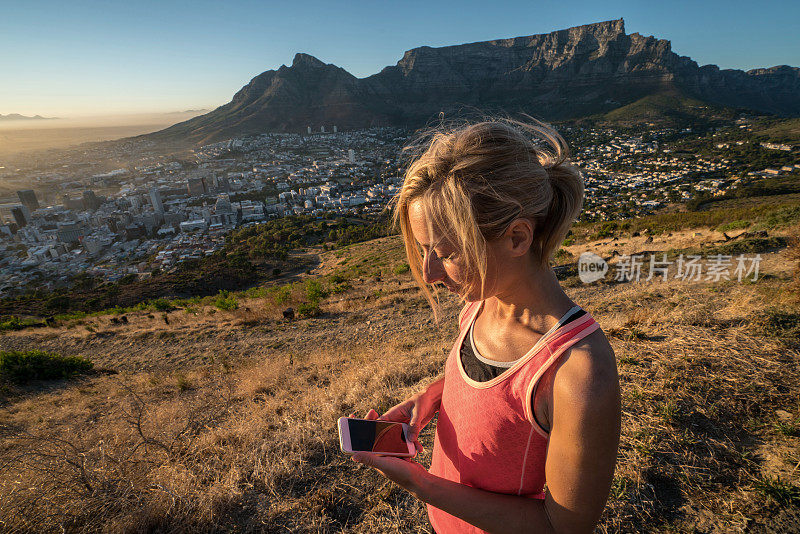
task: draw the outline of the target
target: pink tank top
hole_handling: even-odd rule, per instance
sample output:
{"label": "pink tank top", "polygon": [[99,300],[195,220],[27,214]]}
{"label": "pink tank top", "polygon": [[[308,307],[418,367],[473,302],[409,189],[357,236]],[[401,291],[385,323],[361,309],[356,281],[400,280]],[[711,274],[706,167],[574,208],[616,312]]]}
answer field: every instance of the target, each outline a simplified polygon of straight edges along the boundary
{"label": "pink tank top", "polygon": [[[485,382],[474,381],[465,372],[461,364],[460,348],[469,327],[475,321],[483,301],[466,304],[459,317],[460,333],[445,363],[445,378],[435,437],[430,473],[448,480],[489,491],[533,498],[544,498],[545,462],[549,435],[536,424],[531,410],[533,389],[542,376],[566,350],[600,327],[588,313],[541,338],[534,347],[511,367],[495,378]],[[485,532],[460,519],[427,504],[430,522],[438,534]]]}

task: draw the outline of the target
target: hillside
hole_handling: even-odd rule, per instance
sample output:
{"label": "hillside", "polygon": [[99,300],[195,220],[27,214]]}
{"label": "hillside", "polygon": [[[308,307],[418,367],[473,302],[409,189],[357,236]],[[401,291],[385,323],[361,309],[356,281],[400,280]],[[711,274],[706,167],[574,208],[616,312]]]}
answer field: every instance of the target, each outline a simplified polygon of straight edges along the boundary
{"label": "hillside", "polygon": [[475,111],[512,113],[525,112],[549,121],[573,119],[619,111],[626,120],[637,120],[636,115],[645,108],[648,121],[683,119],[688,110],[690,118],[701,116],[725,117],[742,108],[761,113],[795,117],[800,115],[800,68],[781,66],[745,71],[718,68],[714,65],[699,66],[693,59],[673,53],[670,41],[626,32],[623,19],[578,26],[549,33],[440,47],[423,46],[406,51],[398,63],[360,80],[340,67],[303,53],[296,54],[291,64],[260,73],[238,91],[228,103],[208,113],[146,136],[154,141],[185,141],[202,144],[266,132],[305,133],[307,128],[359,129],[374,126],[396,126],[415,129],[436,120],[441,112],[448,118]]}
{"label": "hillside", "polygon": [[650,95],[608,112],[599,118],[604,121],[622,126],[640,126],[644,123],[656,123],[660,125],[685,128],[716,121],[726,120],[730,121],[736,117],[736,110],[708,103],[688,96],[680,91],[674,90],[667,90]]}
{"label": "hillside", "polygon": [[[429,532],[423,506],[393,484],[347,460],[339,451],[334,421],[343,413],[385,410],[438,377],[453,337],[459,304],[453,297],[442,295],[444,318],[438,326],[407,272],[398,237],[387,237],[321,253],[321,264],[293,285],[255,288],[220,301],[209,298],[169,311],[146,310],[126,313],[124,323],[114,314],[68,320],[55,327],[19,330],[0,336],[1,350],[39,349],[89,358],[101,372],[68,380],[4,385],[0,410],[0,513],[7,531],[276,531]],[[762,278],[756,282],[670,282],[581,284],[573,272],[562,275],[569,295],[596,317],[611,340],[621,373],[623,398],[623,434],[616,477],[600,531],[795,532],[800,520],[800,317],[796,281],[798,250],[779,249],[763,253]],[[591,250],[608,259],[626,251],[709,249],[748,238],[740,228],[724,235],[716,227],[635,235],[621,232],[604,238],[582,237],[561,256]],[[285,322],[281,311],[318,300],[321,314]],[[426,448],[419,461],[429,464],[433,424],[420,437]],[[781,229],[771,235],[790,236],[798,229]]]}

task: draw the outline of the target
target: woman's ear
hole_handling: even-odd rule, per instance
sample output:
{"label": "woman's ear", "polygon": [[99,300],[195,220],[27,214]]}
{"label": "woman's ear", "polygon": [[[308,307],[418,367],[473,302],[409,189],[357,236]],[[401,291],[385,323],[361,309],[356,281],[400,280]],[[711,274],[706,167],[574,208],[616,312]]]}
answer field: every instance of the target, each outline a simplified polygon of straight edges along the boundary
{"label": "woman's ear", "polygon": [[523,218],[518,218],[512,222],[506,231],[505,234],[509,248],[509,253],[513,256],[521,256],[528,253],[532,244],[533,238],[533,225],[530,220]]}

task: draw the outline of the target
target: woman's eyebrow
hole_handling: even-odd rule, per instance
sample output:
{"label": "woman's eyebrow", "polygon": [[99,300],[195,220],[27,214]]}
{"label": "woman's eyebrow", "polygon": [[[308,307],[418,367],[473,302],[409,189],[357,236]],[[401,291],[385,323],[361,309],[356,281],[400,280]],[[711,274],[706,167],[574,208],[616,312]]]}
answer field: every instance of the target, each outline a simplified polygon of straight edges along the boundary
{"label": "woman's eyebrow", "polygon": [[432,245],[431,245],[427,243],[423,243],[417,240],[418,245],[424,248],[434,248],[444,241],[445,237],[443,236],[438,240]]}

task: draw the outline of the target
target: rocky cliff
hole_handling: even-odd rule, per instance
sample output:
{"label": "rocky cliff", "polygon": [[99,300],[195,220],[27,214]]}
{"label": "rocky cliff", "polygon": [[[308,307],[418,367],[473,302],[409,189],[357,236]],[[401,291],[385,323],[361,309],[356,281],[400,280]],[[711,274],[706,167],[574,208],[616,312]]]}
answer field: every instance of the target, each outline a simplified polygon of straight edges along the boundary
{"label": "rocky cliff", "polygon": [[713,65],[699,66],[692,59],[674,54],[669,41],[625,32],[622,18],[544,34],[436,48],[422,47],[407,51],[397,64],[360,80],[342,69],[305,54],[296,54],[292,65],[261,73],[235,95],[231,102],[207,114],[173,126],[152,136],[157,137],[185,138],[193,142],[209,142],[264,131],[305,131],[306,127],[337,124],[340,128],[358,128],[379,125],[420,126],[443,112],[449,117],[466,110],[525,112],[550,120],[566,119],[607,112],[653,94],[668,91],[714,104],[790,116],[800,115],[800,68],[781,66],[749,71],[721,70]]}

